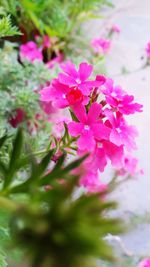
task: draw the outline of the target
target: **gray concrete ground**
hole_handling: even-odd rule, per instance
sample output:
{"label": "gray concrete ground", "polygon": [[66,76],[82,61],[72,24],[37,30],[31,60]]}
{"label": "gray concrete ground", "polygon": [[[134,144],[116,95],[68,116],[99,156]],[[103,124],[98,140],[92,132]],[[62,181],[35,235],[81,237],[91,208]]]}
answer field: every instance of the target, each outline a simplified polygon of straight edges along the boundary
{"label": "gray concrete ground", "polygon": [[[150,0],[112,0],[116,5],[115,11],[104,11],[105,16],[108,17],[107,22],[97,20],[88,24],[88,34],[91,32],[92,36],[98,37],[103,31],[103,27],[110,23],[115,23],[119,25],[121,29],[121,35],[114,40],[113,46],[107,58],[107,68],[109,75],[115,79],[116,83],[120,84],[130,93],[135,95],[136,100],[144,105],[144,110],[142,114],[135,115],[131,121],[137,126],[139,131],[138,146],[138,150],[135,154],[139,157],[140,165],[144,170],[144,175],[125,184],[116,191],[115,196],[120,202],[120,212],[124,217],[126,212],[138,214],[143,214],[146,212],[150,212],[150,67],[140,71],[133,71],[140,67],[142,63],[141,60],[141,56],[144,55],[144,50],[147,42],[150,41]],[[126,246],[130,250],[134,253],[141,254],[150,254],[150,225],[139,225],[135,230],[131,232],[123,238]],[[132,72],[127,75],[118,75],[124,66]],[[89,28],[93,29],[89,32]]]}

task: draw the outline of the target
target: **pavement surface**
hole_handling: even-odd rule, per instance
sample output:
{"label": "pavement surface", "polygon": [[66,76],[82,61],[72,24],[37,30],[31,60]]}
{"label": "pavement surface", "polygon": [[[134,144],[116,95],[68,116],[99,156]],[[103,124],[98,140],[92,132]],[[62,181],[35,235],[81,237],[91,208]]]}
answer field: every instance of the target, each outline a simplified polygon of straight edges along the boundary
{"label": "pavement surface", "polygon": [[[136,114],[130,119],[132,123],[136,125],[139,132],[139,136],[137,141],[138,149],[136,152],[140,162],[140,166],[144,169],[144,175],[125,184],[116,191],[115,196],[120,202],[120,210],[119,212],[123,218],[126,213],[142,216],[146,213],[150,213],[150,67],[142,70],[138,70],[143,63],[141,58],[145,53],[145,47],[148,41],[150,41],[150,0],[112,0],[115,5],[115,10],[104,10],[104,15],[107,19],[106,21],[96,20],[88,23],[87,33],[93,37],[98,37],[104,30],[106,26],[112,23],[118,24],[121,28],[121,32],[120,36],[116,37],[111,50],[107,56],[106,63],[109,76],[113,77],[116,83],[122,85],[124,89],[128,91],[130,94],[134,94],[136,100],[144,105],[144,109],[143,113]],[[141,223],[131,232],[123,237],[126,247],[135,254],[141,255],[146,254],[150,255],[150,224]],[[124,67],[132,73],[125,75],[120,74],[123,67]]]}

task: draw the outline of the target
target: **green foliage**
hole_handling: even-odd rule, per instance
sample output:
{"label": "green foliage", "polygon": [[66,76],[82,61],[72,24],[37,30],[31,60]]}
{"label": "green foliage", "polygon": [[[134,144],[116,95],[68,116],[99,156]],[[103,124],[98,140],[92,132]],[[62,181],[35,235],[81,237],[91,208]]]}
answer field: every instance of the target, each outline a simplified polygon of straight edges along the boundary
{"label": "green foliage", "polygon": [[38,99],[38,95],[34,90],[40,90],[39,85],[45,84],[46,81],[50,79],[50,74],[49,70],[45,67],[43,63],[35,62],[35,64],[31,64],[28,62],[24,62],[24,66],[20,64],[17,59],[17,51],[8,42],[3,49],[0,49],[0,56],[1,60],[0,63],[0,94],[0,136],[2,131],[6,129],[10,129],[10,125],[8,122],[10,118],[13,114],[17,108],[21,108],[25,110],[27,120],[34,119],[35,114],[41,111]]}
{"label": "green foliage", "polygon": [[3,37],[11,36],[15,35],[19,35],[21,34],[16,26],[12,26],[11,19],[10,21],[10,16],[6,16],[8,17],[4,17],[0,19],[0,38]]}
{"label": "green foliage", "polygon": [[[107,214],[108,210],[116,209],[116,203],[104,201],[102,194],[96,194],[90,195],[86,194],[82,194],[75,198],[74,195],[79,178],[71,172],[82,163],[85,157],[76,160],[66,165],[66,155],[62,154],[56,164],[52,164],[53,155],[56,153],[56,149],[51,149],[41,158],[35,158],[24,141],[23,138],[22,130],[19,130],[12,145],[12,150],[8,163],[4,165],[4,170],[1,182],[0,201],[0,205],[9,215],[6,221],[10,226],[10,230],[12,241],[16,246],[23,249],[27,256],[29,261],[28,266],[37,267],[58,267],[62,266],[67,267],[85,266],[86,267],[97,266],[97,259],[104,259],[110,261],[114,261],[115,257],[110,246],[104,238],[108,233],[115,234],[122,232],[122,223],[116,218],[112,218]],[[3,137],[1,140],[1,149],[7,141],[7,137]],[[18,171],[22,174],[20,179],[17,178]],[[23,150],[26,150],[26,157],[22,156]],[[0,226],[3,225],[0,219]],[[24,170],[24,175],[21,171]]]}
{"label": "green foliage", "polygon": [[[56,36],[62,39],[69,40],[70,34],[74,35],[75,31],[78,30],[83,21],[91,18],[98,17],[98,13],[95,13],[102,7],[107,5],[112,6],[108,0],[63,0],[36,0],[32,1],[28,0],[20,0],[22,1],[14,0],[0,0],[1,5],[7,14],[12,14],[15,18],[19,26],[23,26],[27,34],[31,33],[33,29],[37,29],[41,34],[46,33],[51,36]],[[28,25],[28,28],[25,26]]]}

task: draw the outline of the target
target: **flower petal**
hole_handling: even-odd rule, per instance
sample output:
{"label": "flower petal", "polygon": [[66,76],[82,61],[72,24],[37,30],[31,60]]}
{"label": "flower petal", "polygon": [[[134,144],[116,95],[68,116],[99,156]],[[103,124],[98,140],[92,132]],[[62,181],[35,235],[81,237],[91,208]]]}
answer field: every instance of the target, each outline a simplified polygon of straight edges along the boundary
{"label": "flower petal", "polygon": [[75,70],[75,65],[70,61],[66,62],[66,63],[61,65],[61,69],[70,76],[75,79],[79,78],[78,77],[78,73],[76,69]]}
{"label": "flower petal", "polygon": [[91,131],[89,130],[84,130],[84,131],[80,137],[77,142],[77,144],[80,150],[93,151],[95,147],[95,141]]}
{"label": "flower petal", "polygon": [[104,140],[108,140],[109,138],[111,129],[108,127],[101,123],[92,123],[94,124],[90,124],[92,125],[90,126],[93,132],[95,138],[99,140],[106,139]]}
{"label": "flower petal", "polygon": [[68,124],[68,128],[70,135],[72,135],[74,137],[79,136],[77,135],[81,134],[82,131],[84,127],[85,126],[81,123],[75,122],[71,122]]}
{"label": "flower petal", "polygon": [[80,104],[77,104],[73,106],[73,110],[75,114],[79,121],[85,124],[87,123],[87,119],[86,110],[84,106]]}
{"label": "flower petal", "polygon": [[70,76],[66,75],[67,74],[60,73],[58,76],[59,82],[66,85],[72,86],[76,85],[76,83],[75,79]]}
{"label": "flower petal", "polygon": [[87,117],[88,115],[88,122],[91,123],[96,122],[100,115],[101,111],[101,105],[95,102],[95,103],[92,104],[90,108]]}
{"label": "flower petal", "polygon": [[88,64],[85,62],[84,62],[80,64],[79,67],[79,76],[81,81],[85,81],[91,74],[93,69],[92,65]]}
{"label": "flower petal", "polygon": [[41,90],[40,89],[39,95],[40,93],[40,100],[46,102],[48,102],[52,100],[52,98],[51,94],[52,88],[51,87],[47,87],[45,88]]}

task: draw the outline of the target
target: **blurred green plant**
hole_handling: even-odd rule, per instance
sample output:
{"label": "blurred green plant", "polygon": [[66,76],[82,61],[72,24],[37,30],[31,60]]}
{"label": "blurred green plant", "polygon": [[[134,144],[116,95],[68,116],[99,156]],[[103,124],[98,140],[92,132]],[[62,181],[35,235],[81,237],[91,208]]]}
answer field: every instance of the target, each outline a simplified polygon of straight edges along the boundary
{"label": "blurred green plant", "polygon": [[21,34],[17,27],[16,26],[12,26],[11,20],[10,19],[10,15],[3,17],[0,19],[0,38],[5,37],[17,35],[21,35]]}
{"label": "blurred green plant", "polygon": [[[19,24],[24,26],[27,31],[36,28],[41,33],[46,33],[51,36],[67,37],[69,33],[70,33],[76,28],[85,20],[92,18],[98,17],[97,11],[99,11],[101,7],[107,5],[112,6],[108,0],[64,0],[55,0],[57,1],[49,0],[36,0],[32,1],[28,0],[20,0],[22,1],[14,0],[0,0],[1,9],[7,13],[12,15],[16,19]],[[28,24],[28,30],[27,26]]]}
{"label": "blurred green plant", "polygon": [[[51,38],[53,46],[53,36],[54,38],[54,51],[62,51],[67,52],[66,45],[75,41],[75,37],[79,36],[81,32],[81,26],[83,22],[89,19],[97,18],[101,18],[99,12],[102,7],[109,6],[113,7],[109,0],[54,0],[36,0],[32,1],[28,0],[0,0],[0,7],[1,5],[0,13],[7,15],[10,14],[15,25],[19,27],[23,35],[22,37],[25,43],[29,40],[34,39],[35,35],[42,35],[47,34]],[[77,39],[79,43],[79,39],[77,38]]]}
{"label": "blurred green plant", "polygon": [[[23,139],[22,129],[19,129],[13,142],[8,163],[4,163],[0,158],[0,166],[2,173],[0,188],[0,206],[8,215],[8,227],[7,231],[10,231],[11,242],[23,250],[28,260],[28,266],[37,267],[72,267],[79,266],[92,267],[97,266],[97,259],[103,259],[109,261],[114,261],[115,257],[111,247],[104,238],[108,233],[115,234],[121,233],[123,229],[122,222],[117,218],[111,218],[108,214],[108,210],[116,209],[116,203],[106,201],[103,194],[88,194],[82,193],[75,197],[79,178],[71,172],[80,165],[86,156],[76,160],[66,165],[66,157],[65,152],[60,156],[56,163],[52,164],[53,155],[56,153],[56,149],[51,149],[41,157],[36,158],[30,150],[28,145]],[[5,134],[0,140],[0,149],[2,149],[8,137]],[[5,245],[1,247],[5,252]],[[1,267],[7,266],[5,262]],[[20,173],[20,178],[18,179],[18,173]],[[22,152],[26,150],[26,155]]]}

